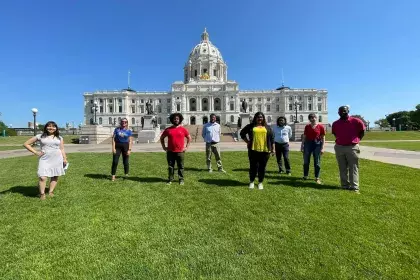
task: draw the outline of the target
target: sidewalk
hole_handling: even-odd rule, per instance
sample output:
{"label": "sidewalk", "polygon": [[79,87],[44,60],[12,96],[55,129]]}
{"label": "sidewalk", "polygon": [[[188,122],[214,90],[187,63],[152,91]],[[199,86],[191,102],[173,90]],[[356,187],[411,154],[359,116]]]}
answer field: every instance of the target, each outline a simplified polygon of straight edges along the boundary
{"label": "sidewalk", "polygon": [[[361,152],[360,157],[364,159],[372,160],[387,163],[401,165],[420,169],[420,152],[381,148],[366,146],[360,146]],[[106,153],[111,151],[111,144],[102,144],[96,145],[92,144],[85,145],[69,144],[65,146],[66,153],[89,152]],[[153,143],[149,144],[134,144],[132,148],[132,152],[163,152],[160,143]],[[221,142],[220,147],[222,151],[246,151],[246,146],[244,142]],[[0,151],[0,158],[8,158],[24,156],[28,156],[32,155],[28,151],[24,150],[14,150]],[[204,143],[191,143],[189,150],[191,152],[204,152]],[[327,152],[334,153],[334,144],[329,142],[325,143],[325,151]],[[296,142],[291,142],[290,147],[292,151],[300,151],[300,143]]]}

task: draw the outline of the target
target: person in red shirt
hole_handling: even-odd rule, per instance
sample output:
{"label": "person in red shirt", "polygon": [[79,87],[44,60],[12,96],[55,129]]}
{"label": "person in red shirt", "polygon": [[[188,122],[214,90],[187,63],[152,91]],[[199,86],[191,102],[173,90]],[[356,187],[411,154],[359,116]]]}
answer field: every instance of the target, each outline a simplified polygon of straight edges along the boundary
{"label": "person in red shirt", "polygon": [[321,184],[320,177],[320,173],[321,167],[320,163],[321,157],[324,151],[325,135],[325,129],[323,125],[317,123],[317,118],[315,114],[311,113],[308,116],[310,123],[305,126],[304,133],[302,139],[301,152],[303,153],[304,163],[304,175],[303,179],[307,181],[309,173],[309,168],[311,155],[313,155],[314,161],[314,166],[315,180],[317,184]]}
{"label": "person in red shirt", "polygon": [[336,137],[335,143],[336,143],[334,148],[336,157],[339,167],[341,186],[344,189],[350,190],[359,193],[359,157],[360,151],[359,144],[360,140],[364,137],[365,127],[364,123],[360,119],[349,116],[349,106],[340,106],[338,112],[340,119],[334,122],[332,126],[332,134]]}
{"label": "person in red shirt", "polygon": [[[181,124],[183,120],[182,114],[178,113],[172,113],[169,118],[172,125],[164,130],[160,138],[160,140],[163,150],[167,152],[168,172],[168,180],[167,184],[171,184],[174,178],[175,161],[177,164],[178,170],[179,184],[184,186],[184,153],[186,152],[191,141],[191,137],[187,129],[184,128]],[[168,147],[165,146],[165,140],[166,136],[168,139]],[[185,138],[187,138],[187,143],[185,147]]]}

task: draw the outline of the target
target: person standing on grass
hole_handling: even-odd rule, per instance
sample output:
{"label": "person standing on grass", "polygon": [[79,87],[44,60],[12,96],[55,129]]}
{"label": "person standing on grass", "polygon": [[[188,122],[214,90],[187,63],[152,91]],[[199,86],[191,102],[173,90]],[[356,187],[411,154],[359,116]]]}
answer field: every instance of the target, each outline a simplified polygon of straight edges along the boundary
{"label": "person standing on grass", "polygon": [[334,122],[332,126],[332,134],[336,137],[334,149],[336,157],[339,167],[341,186],[344,189],[350,190],[359,193],[359,157],[360,151],[359,144],[363,137],[366,129],[363,121],[357,118],[349,116],[349,106],[340,106],[338,112],[340,119]]}
{"label": "person standing on grass", "polygon": [[120,122],[120,126],[115,129],[112,136],[112,149],[113,157],[111,173],[112,177],[111,180],[115,182],[115,177],[118,164],[121,153],[122,155],[125,176],[127,177],[129,173],[129,157],[131,153],[132,145],[133,141],[132,140],[132,132],[128,126],[128,120],[124,117]]}
{"label": "person standing on grass", "polygon": [[221,131],[221,127],[216,121],[216,115],[211,113],[210,117],[210,121],[203,126],[202,135],[203,138],[206,143],[206,160],[208,171],[211,172],[213,171],[211,165],[211,157],[214,152],[218,169],[219,172],[227,173],[223,168],[221,159],[220,154],[220,149],[218,144],[220,141]]}
{"label": "person standing on grass", "polygon": [[[169,118],[172,125],[164,130],[160,138],[160,140],[163,150],[167,152],[168,172],[168,178],[167,185],[171,184],[174,178],[175,161],[177,164],[178,170],[179,184],[184,186],[184,156],[186,152],[191,141],[191,137],[187,129],[181,125],[183,118],[182,114],[178,113],[172,113]],[[168,139],[168,144],[166,148],[165,144],[165,140],[166,136]],[[185,147],[185,138],[187,138],[187,142]]]}
{"label": "person standing on grass", "polygon": [[[277,124],[273,128],[274,139],[275,145],[275,152],[278,166],[280,174],[286,172],[287,175],[291,176],[291,170],[289,156],[289,140],[292,136],[292,131],[291,127],[286,124],[286,117],[280,116],[277,120]],[[283,169],[282,158],[284,158],[285,166],[285,170]]]}
{"label": "person standing on grass", "polygon": [[[46,199],[45,191],[47,180],[50,177],[49,192],[49,196],[54,197],[54,190],[58,181],[58,177],[65,174],[64,167],[67,163],[66,154],[64,150],[64,143],[63,138],[59,136],[59,130],[57,125],[54,121],[50,121],[45,124],[43,133],[35,136],[26,141],[23,145],[26,149],[39,157],[39,162],[37,174],[39,178],[39,194],[41,201]],[[41,151],[37,152],[31,145],[38,141],[40,142]]]}
{"label": "person standing on grass", "polygon": [[313,154],[314,164],[315,181],[317,184],[321,184],[320,178],[321,162],[321,156],[324,152],[325,134],[326,134],[325,129],[323,125],[317,123],[317,117],[314,113],[310,113],[308,117],[310,123],[305,126],[304,133],[302,139],[301,151],[303,154],[303,162],[304,160],[303,169],[304,174],[303,179],[306,180],[308,179],[309,171],[310,159]]}
{"label": "person standing on grass", "polygon": [[262,190],[266,170],[266,166],[270,156],[274,154],[274,135],[271,128],[266,123],[265,115],[261,112],[257,112],[254,116],[252,122],[243,128],[240,133],[241,138],[247,143],[248,151],[248,156],[250,165],[249,174],[250,181],[249,186],[250,190],[254,188],[254,182],[258,173],[258,189]]}

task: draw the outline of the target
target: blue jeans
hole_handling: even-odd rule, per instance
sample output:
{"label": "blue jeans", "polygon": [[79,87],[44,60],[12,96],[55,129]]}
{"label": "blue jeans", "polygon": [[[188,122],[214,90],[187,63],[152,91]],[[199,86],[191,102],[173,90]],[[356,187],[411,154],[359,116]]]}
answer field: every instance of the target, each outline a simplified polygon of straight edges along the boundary
{"label": "blue jeans", "polygon": [[309,168],[311,156],[313,154],[314,162],[315,178],[319,178],[320,174],[321,164],[321,152],[322,142],[314,141],[305,141],[304,146],[304,151],[303,155],[304,163],[304,175],[306,178],[309,174]]}

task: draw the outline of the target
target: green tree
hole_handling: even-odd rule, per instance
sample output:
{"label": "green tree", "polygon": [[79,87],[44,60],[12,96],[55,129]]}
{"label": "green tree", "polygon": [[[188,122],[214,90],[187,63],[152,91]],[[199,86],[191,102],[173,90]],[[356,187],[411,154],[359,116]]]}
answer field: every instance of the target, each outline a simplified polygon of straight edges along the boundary
{"label": "green tree", "polygon": [[38,124],[37,129],[39,131],[43,131],[44,129],[44,125],[42,124]]}
{"label": "green tree", "polygon": [[381,128],[385,128],[390,126],[390,125],[387,120],[386,118],[382,118],[384,119],[380,119],[376,121],[375,120],[375,124],[379,126]]}
{"label": "green tree", "polygon": [[353,113],[351,116],[359,119],[362,120],[362,121],[367,128],[368,124],[366,120],[365,120],[363,116],[356,114],[354,115]]}

